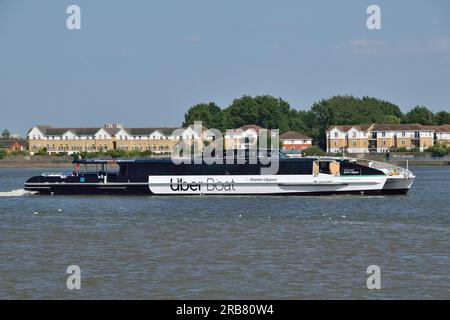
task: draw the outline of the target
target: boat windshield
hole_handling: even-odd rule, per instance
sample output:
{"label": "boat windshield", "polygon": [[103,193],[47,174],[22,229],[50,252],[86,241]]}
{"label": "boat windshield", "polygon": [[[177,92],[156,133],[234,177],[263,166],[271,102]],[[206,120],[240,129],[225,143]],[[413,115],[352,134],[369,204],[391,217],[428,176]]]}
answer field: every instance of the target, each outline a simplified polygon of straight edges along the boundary
{"label": "boat windshield", "polygon": [[102,174],[113,173],[117,173],[119,170],[117,164],[113,163],[93,163],[85,162],[87,163],[77,164],[76,163],[74,172],[77,173],[98,173]]}

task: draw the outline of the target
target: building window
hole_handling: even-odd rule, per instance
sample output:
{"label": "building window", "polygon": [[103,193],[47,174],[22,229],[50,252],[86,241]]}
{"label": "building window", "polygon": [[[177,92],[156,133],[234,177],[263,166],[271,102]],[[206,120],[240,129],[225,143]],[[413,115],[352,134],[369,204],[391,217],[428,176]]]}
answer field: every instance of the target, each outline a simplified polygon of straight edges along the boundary
{"label": "building window", "polygon": [[352,146],[356,146],[356,141],[353,140],[352,142]]}
{"label": "building window", "polygon": [[405,137],[406,135],[405,131],[402,131],[402,137]]}
{"label": "building window", "polygon": [[404,145],[405,145],[405,140],[401,140],[401,144]]}
{"label": "building window", "polygon": [[386,132],[382,132],[382,137],[385,137],[386,136]]}
{"label": "building window", "polygon": [[352,134],[353,138],[356,138],[356,132],[353,132]]}

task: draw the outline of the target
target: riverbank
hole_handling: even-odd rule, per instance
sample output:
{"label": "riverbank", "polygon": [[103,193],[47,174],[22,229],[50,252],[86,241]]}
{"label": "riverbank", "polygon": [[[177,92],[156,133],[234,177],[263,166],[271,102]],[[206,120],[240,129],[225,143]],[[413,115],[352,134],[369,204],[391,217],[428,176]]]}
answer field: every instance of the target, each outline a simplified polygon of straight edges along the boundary
{"label": "riverbank", "polygon": [[73,158],[68,156],[7,156],[0,160],[0,168],[25,168],[29,167],[40,168],[60,168],[73,167],[72,162]]}
{"label": "riverbank", "polygon": [[391,164],[403,167],[410,166],[424,165],[428,166],[432,165],[436,165],[440,166],[445,165],[450,165],[450,156],[440,158],[434,157],[432,153],[428,152],[393,152],[388,154],[384,153],[364,153],[346,154],[347,157],[354,158],[364,159],[376,161],[387,162]]}
{"label": "riverbank", "polygon": [[388,163],[402,167],[411,166],[421,166],[419,165],[426,166],[434,165],[441,166],[446,166],[450,165],[450,161],[446,160],[410,160],[406,161],[402,160],[404,161],[389,161]]}

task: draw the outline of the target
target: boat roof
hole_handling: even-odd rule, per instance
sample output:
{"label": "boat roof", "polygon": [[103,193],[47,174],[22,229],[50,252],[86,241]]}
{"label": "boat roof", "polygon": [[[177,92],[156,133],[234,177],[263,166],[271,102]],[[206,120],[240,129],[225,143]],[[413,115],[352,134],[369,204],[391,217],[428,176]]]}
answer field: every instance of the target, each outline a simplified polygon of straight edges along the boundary
{"label": "boat roof", "polygon": [[[128,158],[122,159],[124,158],[108,159],[74,159],[73,162],[75,164],[118,164],[145,163],[152,163],[169,162],[173,160],[168,157],[164,158]],[[284,161],[313,161],[317,160],[332,161],[348,161],[348,158],[330,157],[315,157],[312,156],[308,157],[289,157],[285,158],[280,156],[278,159]],[[184,158],[185,160],[190,158]],[[182,158],[179,159],[182,160]]]}

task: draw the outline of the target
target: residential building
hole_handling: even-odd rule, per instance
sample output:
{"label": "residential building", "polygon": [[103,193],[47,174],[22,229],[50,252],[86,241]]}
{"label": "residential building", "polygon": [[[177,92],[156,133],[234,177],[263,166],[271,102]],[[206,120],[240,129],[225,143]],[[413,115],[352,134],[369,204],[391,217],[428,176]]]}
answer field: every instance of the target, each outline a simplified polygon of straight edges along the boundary
{"label": "residential building", "polygon": [[168,153],[172,151],[176,145],[182,142],[191,145],[196,141],[201,141],[201,137],[204,133],[197,133],[192,125],[186,128],[172,128],[168,127],[150,128],[127,128],[120,125],[114,125],[108,124],[102,127],[84,128],[54,128],[47,126],[38,125],[29,130],[27,134],[30,154],[33,154],[43,149],[49,154],[62,153],[93,152],[113,150],[118,149],[123,150],[150,151],[153,153]]}
{"label": "residential building", "polygon": [[332,126],[326,130],[327,140],[327,152],[332,153],[336,153],[343,152],[343,150],[353,153],[364,153],[369,151],[369,139],[370,131],[374,126],[371,124],[366,124],[362,125],[340,125]]}
{"label": "residential building", "polygon": [[432,126],[432,127],[434,130],[433,139],[434,143],[438,143],[443,142],[448,143],[450,146],[450,124],[444,124],[446,125],[436,126]]}
{"label": "residential building", "polygon": [[409,149],[424,151],[433,145],[433,133],[434,131],[431,127],[418,124],[375,124],[373,130],[374,135],[372,139],[376,140],[376,152],[386,152],[392,149],[404,148]]}
{"label": "residential building", "polygon": [[301,133],[293,131],[289,131],[280,135],[281,149],[286,153],[290,155],[300,155],[302,150],[312,146],[312,141],[313,139]]}
{"label": "residential building", "polygon": [[26,150],[27,146],[27,141],[22,139],[11,138],[5,139],[1,138],[3,139],[0,139],[0,149],[6,150],[9,151],[21,151]]}
{"label": "residential building", "polygon": [[340,153],[344,151],[351,153],[384,152],[401,148],[412,150],[424,151],[438,142],[447,141],[450,143],[450,125],[434,126],[428,126],[417,124],[372,124],[368,125],[333,125],[326,130],[327,144],[327,152],[332,153]]}
{"label": "residential building", "polygon": [[258,134],[263,128],[259,126],[255,125],[246,125],[239,128],[232,130],[226,130],[224,137],[225,145],[225,149],[241,149],[256,148],[258,143]]}

